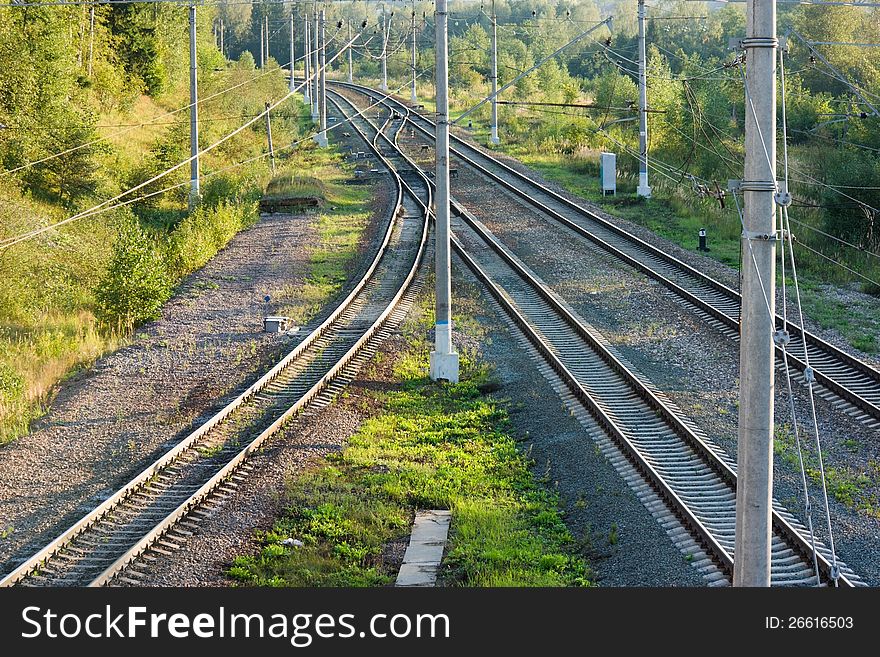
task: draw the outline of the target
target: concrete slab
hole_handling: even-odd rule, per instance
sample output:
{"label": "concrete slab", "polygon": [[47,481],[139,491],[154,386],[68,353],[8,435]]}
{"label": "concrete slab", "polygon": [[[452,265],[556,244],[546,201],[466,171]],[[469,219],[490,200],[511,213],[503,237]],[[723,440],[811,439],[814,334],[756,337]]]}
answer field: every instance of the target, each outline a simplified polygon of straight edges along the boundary
{"label": "concrete slab", "polygon": [[406,551],[403,562],[396,581],[396,586],[434,586],[445,546],[452,513],[447,510],[429,510],[416,512],[409,544]]}

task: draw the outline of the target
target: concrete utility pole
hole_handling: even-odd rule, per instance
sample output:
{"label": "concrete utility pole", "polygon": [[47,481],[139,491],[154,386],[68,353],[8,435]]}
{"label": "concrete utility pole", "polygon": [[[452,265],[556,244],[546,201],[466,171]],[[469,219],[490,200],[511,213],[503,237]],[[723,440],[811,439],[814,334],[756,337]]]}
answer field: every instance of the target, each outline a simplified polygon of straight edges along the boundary
{"label": "concrete utility pole", "polygon": [[349,19],[348,24],[348,44],[349,42],[348,51],[348,82],[351,83],[353,82],[353,62],[352,57],[353,57],[351,44],[352,40],[352,33],[351,22]]}
{"label": "concrete utility pole", "polygon": [[265,14],[264,17],[265,45],[265,61],[268,65],[270,55],[269,54],[270,50],[269,19],[268,14]]}
{"label": "concrete utility pole", "polygon": [[265,64],[265,38],[264,23],[262,19],[260,21],[260,69],[264,68]]}
{"label": "concrete utility pole", "polygon": [[386,58],[388,34],[388,29],[384,6],[383,4],[382,26],[383,48],[382,46],[381,65],[382,79],[380,88],[383,92],[388,90],[387,78],[387,63]]}
{"label": "concrete utility pole", "polygon": [[416,40],[415,15],[414,2],[413,5],[411,20],[411,37],[412,41],[411,64],[412,72],[411,95],[411,101],[415,104],[417,100],[416,81],[417,76],[416,73]]}
{"label": "concrete utility pole", "polygon": [[734,572],[734,586],[766,587],[770,585],[774,398],[775,262],[777,233],[775,229],[776,113],[775,67],[777,42],[775,0],[747,0],[747,36],[741,43],[746,53],[745,166],[741,187],[744,199],[744,227],[742,257],[742,288],[738,449],[738,470]]}
{"label": "concrete utility pole", "polygon": [[265,114],[267,134],[268,146],[272,173],[274,174],[276,169],[275,156],[272,137],[270,111],[271,103],[267,101],[265,104]]}
{"label": "concrete utility pole", "polygon": [[196,25],[196,5],[190,5],[189,10],[190,40],[190,101],[191,163],[191,182],[189,204],[190,211],[198,204],[200,199],[199,166],[198,104],[197,74]]}
{"label": "concrete utility pole", "polygon": [[313,121],[318,121],[320,109],[319,106],[319,79],[320,75],[319,54],[320,47],[319,42],[319,17],[317,9],[317,3],[315,3],[314,10],[314,38],[312,60],[313,77],[312,100],[311,116]]}
{"label": "concrete utility pole", "polygon": [[88,78],[92,78],[93,68],[94,35],[95,15],[94,5],[91,5],[89,12],[89,26],[90,24],[89,39],[88,64],[87,73]]}
{"label": "concrete utility pole", "polygon": [[450,211],[449,134],[448,97],[448,23],[447,0],[436,0],[435,23],[436,114],[435,229],[435,348],[430,355],[430,376],[432,380],[444,380],[455,383],[459,378],[459,355],[453,351],[452,338],[451,307]]}
{"label": "concrete utility pole", "polygon": [[640,147],[639,170],[639,183],[637,189],[637,196],[651,197],[651,189],[648,183],[648,140],[647,107],[646,62],[645,28],[646,20],[646,10],[644,0],[638,0],[638,9],[639,81],[639,116],[640,122],[639,137]]}
{"label": "concrete utility pole", "polygon": [[319,87],[319,95],[318,99],[319,111],[319,125],[320,131],[316,137],[316,141],[320,147],[327,147],[328,143],[327,132],[326,97],[326,24],[325,10],[321,8],[320,17],[319,55],[320,54],[318,73]]}
{"label": "concrete utility pole", "polygon": [[289,24],[290,45],[289,49],[290,65],[290,70],[289,91],[293,92],[295,89],[295,12],[293,4],[290,9]]}
{"label": "concrete utility pole", "polygon": [[491,42],[491,78],[492,88],[491,117],[491,143],[496,145],[500,143],[498,135],[497,85],[498,78],[497,69],[497,18],[495,8],[495,0],[492,0],[492,12],[491,21],[492,25]]}
{"label": "concrete utility pole", "polygon": [[309,107],[311,103],[310,96],[310,88],[311,84],[309,80],[310,72],[310,51],[311,47],[310,32],[310,22],[307,14],[304,14],[304,33],[305,41],[304,64],[304,82],[303,89],[304,103]]}

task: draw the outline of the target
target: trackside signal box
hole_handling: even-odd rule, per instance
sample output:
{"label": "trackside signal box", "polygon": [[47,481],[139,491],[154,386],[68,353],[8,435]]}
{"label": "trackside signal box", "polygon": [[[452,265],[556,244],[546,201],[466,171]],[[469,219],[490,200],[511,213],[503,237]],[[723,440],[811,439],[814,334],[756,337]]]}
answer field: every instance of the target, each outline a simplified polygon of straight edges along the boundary
{"label": "trackside signal box", "polygon": [[609,191],[612,195],[616,195],[616,154],[607,152],[600,153],[599,169],[600,185],[604,197]]}

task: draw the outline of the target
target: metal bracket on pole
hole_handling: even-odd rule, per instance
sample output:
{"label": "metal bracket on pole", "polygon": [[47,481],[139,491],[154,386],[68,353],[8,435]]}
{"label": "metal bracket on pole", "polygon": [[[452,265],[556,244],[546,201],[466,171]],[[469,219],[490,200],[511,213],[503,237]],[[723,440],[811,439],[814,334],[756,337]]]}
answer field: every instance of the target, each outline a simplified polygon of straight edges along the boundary
{"label": "metal bracket on pole", "polygon": [[777,191],[774,195],[774,200],[777,205],[781,207],[787,207],[791,206],[793,200],[792,195],[788,190],[787,184],[784,180],[777,183]]}
{"label": "metal bracket on pole", "polygon": [[741,239],[748,240],[752,240],[766,242],[775,242],[781,239],[779,235],[775,233],[770,234],[766,233],[750,231],[742,231]]}

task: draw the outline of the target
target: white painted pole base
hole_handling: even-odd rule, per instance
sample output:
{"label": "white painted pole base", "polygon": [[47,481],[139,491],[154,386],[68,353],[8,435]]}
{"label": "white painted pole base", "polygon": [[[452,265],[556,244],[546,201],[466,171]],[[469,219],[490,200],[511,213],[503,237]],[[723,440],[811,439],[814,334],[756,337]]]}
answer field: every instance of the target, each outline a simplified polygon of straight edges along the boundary
{"label": "white painted pole base", "polygon": [[430,354],[430,378],[435,381],[446,381],[450,383],[459,383],[459,357],[458,353],[444,353],[433,351]]}
{"label": "white painted pole base", "polygon": [[640,180],[639,184],[637,188],[637,195],[643,197],[650,198],[651,194],[651,187],[647,183],[647,174],[640,173]]}
{"label": "white painted pole base", "polygon": [[500,141],[498,134],[497,126],[492,126],[491,131],[491,135],[490,140],[492,144],[497,145],[501,142]]}
{"label": "white painted pole base", "polygon": [[411,101],[412,103],[416,103],[417,101],[417,95],[415,90],[412,90],[411,95]]}
{"label": "white painted pole base", "polygon": [[322,131],[314,136],[314,140],[318,145],[320,147],[325,149],[328,145],[328,139],[326,133],[326,131]]}

